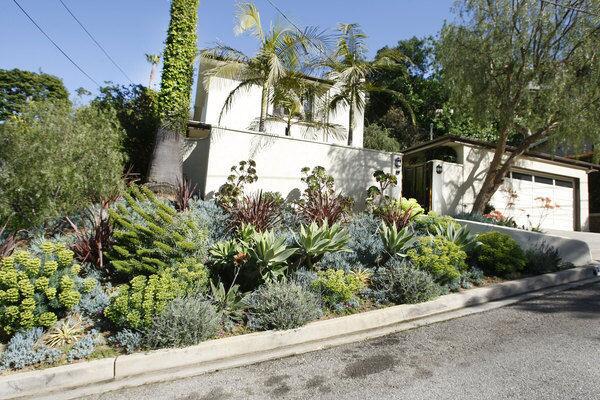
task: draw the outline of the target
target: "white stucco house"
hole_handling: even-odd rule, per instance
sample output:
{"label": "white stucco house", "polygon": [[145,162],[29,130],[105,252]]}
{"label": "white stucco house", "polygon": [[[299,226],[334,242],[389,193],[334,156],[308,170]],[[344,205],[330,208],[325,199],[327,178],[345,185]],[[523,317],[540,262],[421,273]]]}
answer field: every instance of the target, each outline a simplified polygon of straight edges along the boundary
{"label": "white stucco house", "polygon": [[[529,152],[518,159],[499,190],[495,193],[490,203],[497,210],[507,217],[512,217],[519,226],[572,231],[576,230],[589,231],[589,217],[588,174],[599,169],[598,165],[572,159],[534,152]],[[478,193],[493,155],[494,145],[477,140],[446,136],[404,150],[403,183],[403,196],[414,197],[429,210],[448,215],[453,215],[463,212],[469,212]]]}
{"label": "white stucco house", "polygon": [[[335,130],[308,128],[299,120],[294,120],[290,130],[286,132],[287,123],[280,121],[267,121],[264,133],[256,130],[261,107],[261,86],[251,86],[236,97],[228,111],[221,113],[227,96],[241,82],[217,76],[206,76],[214,61],[201,59],[193,116],[189,131],[184,159],[184,176],[197,185],[202,198],[210,198],[226,180],[232,166],[243,160],[253,159],[257,165],[258,181],[252,185],[252,190],[276,191],[289,198],[298,197],[303,187],[301,169],[307,167],[323,166],[334,177],[337,190],[353,197],[358,207],[364,203],[367,188],[374,184],[373,171],[380,170],[397,174],[401,179],[401,155],[367,149],[363,148],[364,115],[356,109],[352,146],[346,145],[349,120],[349,109],[341,107],[334,112],[324,111],[320,104],[327,103],[333,89],[332,83],[318,78],[305,77],[331,87],[321,98],[311,98],[304,101],[305,114],[336,126]],[[271,103],[268,109],[269,116],[279,112]],[[399,195],[399,186],[396,190]]]}

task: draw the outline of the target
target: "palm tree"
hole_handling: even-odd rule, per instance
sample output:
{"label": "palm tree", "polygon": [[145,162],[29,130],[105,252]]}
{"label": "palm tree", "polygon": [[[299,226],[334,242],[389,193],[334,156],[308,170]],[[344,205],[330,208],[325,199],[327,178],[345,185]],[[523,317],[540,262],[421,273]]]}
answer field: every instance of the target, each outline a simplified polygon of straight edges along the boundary
{"label": "palm tree", "polygon": [[268,32],[263,29],[259,11],[253,3],[243,3],[238,5],[236,16],[237,23],[234,30],[235,34],[251,34],[259,43],[259,48],[256,54],[251,57],[231,47],[221,44],[203,51],[202,56],[209,59],[215,60],[215,66],[207,72],[206,80],[213,76],[217,76],[241,81],[228,95],[221,111],[220,118],[230,109],[237,95],[248,90],[253,86],[261,86],[261,110],[259,119],[258,130],[264,132],[269,102],[273,100],[274,90],[283,79],[292,77],[290,71],[300,68],[303,58],[308,55],[309,50],[324,43],[324,36],[315,28],[306,28],[302,33],[293,27],[289,27],[278,23],[272,24]]}
{"label": "palm tree", "polygon": [[147,53],[145,54],[147,62],[151,64],[151,68],[148,87],[151,88],[156,74],[156,68],[159,63],[161,58],[161,54],[149,54]]}
{"label": "palm tree", "polygon": [[414,123],[415,117],[407,102],[402,99],[400,93],[387,89],[377,88],[369,83],[369,78],[377,69],[397,69],[401,71],[405,71],[407,58],[397,54],[381,57],[373,62],[367,61],[367,49],[365,41],[367,37],[358,24],[340,24],[338,28],[337,43],[334,55],[323,61],[323,65],[330,70],[327,75],[334,82],[333,93],[329,105],[330,110],[335,112],[342,106],[347,107],[349,113],[348,136],[348,146],[353,145],[353,140],[355,113],[364,111],[365,105],[365,96],[367,92],[384,92],[395,97],[400,97],[401,103],[405,104],[409,110],[409,114]]}

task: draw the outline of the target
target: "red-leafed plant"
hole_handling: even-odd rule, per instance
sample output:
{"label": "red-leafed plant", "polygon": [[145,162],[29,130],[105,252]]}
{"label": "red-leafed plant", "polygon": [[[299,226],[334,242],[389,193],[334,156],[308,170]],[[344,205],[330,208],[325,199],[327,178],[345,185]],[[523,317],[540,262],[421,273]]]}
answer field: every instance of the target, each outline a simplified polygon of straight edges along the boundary
{"label": "red-leafed plant", "polygon": [[174,203],[176,209],[181,212],[189,210],[189,204],[196,192],[197,185],[193,184],[188,180],[177,181],[179,182],[176,188]]}
{"label": "red-leafed plant", "polygon": [[234,228],[238,228],[245,224],[250,224],[258,231],[263,232],[272,228],[279,223],[282,217],[282,210],[283,200],[280,195],[273,193],[261,192],[257,194],[248,196],[246,195],[236,202],[223,206],[230,215],[231,222]]}
{"label": "red-leafed plant", "polygon": [[352,204],[351,198],[335,193],[334,186],[334,180],[332,176],[328,175],[323,167],[317,166],[311,170],[305,167],[301,172],[305,175],[302,179],[307,185],[302,197],[297,204],[299,213],[306,222],[315,222],[319,225],[326,221],[330,226],[337,222],[344,220],[351,210]]}
{"label": "red-leafed plant", "polygon": [[6,233],[6,228],[9,222],[5,222],[0,228],[0,258],[7,257],[11,255],[16,247],[17,243],[17,239],[15,233]]}
{"label": "red-leafed plant", "polygon": [[383,221],[389,226],[394,225],[397,229],[401,229],[408,226],[413,217],[413,211],[412,207],[407,208],[409,209],[403,210],[398,207],[389,207],[389,208],[378,209],[378,214]]}
{"label": "red-leafed plant", "polygon": [[93,264],[101,270],[107,273],[111,272],[108,267],[104,256],[111,246],[112,242],[112,227],[109,221],[108,209],[116,199],[111,197],[111,199],[102,201],[99,210],[88,210],[87,217],[91,226],[88,230],[78,227],[67,216],[67,219],[76,236],[76,241],[70,248],[75,254],[76,259],[81,262],[88,262]]}

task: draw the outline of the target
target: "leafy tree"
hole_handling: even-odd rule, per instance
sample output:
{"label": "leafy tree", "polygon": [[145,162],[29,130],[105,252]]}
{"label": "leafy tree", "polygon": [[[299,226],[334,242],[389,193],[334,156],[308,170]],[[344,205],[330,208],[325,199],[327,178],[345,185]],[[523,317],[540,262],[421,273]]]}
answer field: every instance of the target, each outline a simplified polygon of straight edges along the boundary
{"label": "leafy tree", "polygon": [[[545,1],[523,0],[460,0],[457,4],[458,23],[447,25],[442,29],[439,56],[451,93],[453,108],[472,117],[477,124],[494,126],[496,146],[493,157],[472,211],[480,214],[499,187],[510,168],[521,155],[543,140],[570,136],[574,142],[579,138],[596,136],[599,126],[600,72],[600,3],[592,0],[572,0],[566,6]],[[520,143],[513,149],[507,148],[509,138],[515,134],[520,135]]]}
{"label": "leafy tree", "polygon": [[10,223],[14,229],[35,227],[50,220],[85,208],[89,203],[114,194],[120,189],[124,158],[121,148],[123,132],[113,111],[92,106],[82,107],[74,111],[68,102],[29,102],[18,118],[10,118],[0,126],[0,209],[0,220],[10,219]]}
{"label": "leafy tree", "polygon": [[171,15],[163,58],[163,67],[161,83],[161,88],[158,99],[158,109],[161,127],[157,130],[148,181],[158,189],[163,188],[171,191],[182,179],[182,138],[186,133],[189,116],[190,102],[194,70],[194,61],[197,54],[197,24],[199,0],[172,0],[170,11]]}
{"label": "leafy tree", "polygon": [[[215,61],[214,66],[207,74],[207,79],[213,76],[217,76],[236,80],[240,82],[228,95],[221,111],[221,116],[230,109],[234,101],[239,94],[246,92],[251,87],[256,85],[261,87],[261,110],[259,119],[258,130],[264,133],[269,102],[272,102],[275,88],[281,88],[288,84],[297,85],[297,80],[301,78],[299,71],[303,66],[301,58],[313,47],[322,45],[323,38],[316,28],[306,28],[303,32],[299,32],[296,28],[278,23],[272,24],[268,32],[263,29],[259,11],[253,3],[240,3],[238,7],[236,17],[237,23],[234,29],[236,34],[248,33],[258,41],[259,48],[255,56],[248,56],[240,51],[223,44],[219,44],[212,48],[203,51],[202,56]],[[289,105],[290,97],[288,92],[287,100]]]}
{"label": "leafy tree", "polygon": [[68,101],[69,95],[61,79],[55,76],[43,73],[38,73],[16,69],[8,70],[0,69],[0,121],[6,120],[9,116],[19,114],[29,101],[54,100],[61,100]]}
{"label": "leafy tree", "polygon": [[400,151],[400,144],[395,138],[391,136],[389,130],[377,124],[372,124],[365,127],[364,138],[364,147],[377,150],[381,150],[385,151],[396,152]]}
{"label": "leafy tree", "polygon": [[157,93],[153,90],[140,85],[121,86],[117,85],[109,85],[100,88],[100,94],[91,103],[103,109],[113,109],[125,132],[123,147],[128,159],[128,167],[134,172],[140,174],[141,179],[145,181],[153,149],[154,136],[159,126],[159,119],[157,107]]}

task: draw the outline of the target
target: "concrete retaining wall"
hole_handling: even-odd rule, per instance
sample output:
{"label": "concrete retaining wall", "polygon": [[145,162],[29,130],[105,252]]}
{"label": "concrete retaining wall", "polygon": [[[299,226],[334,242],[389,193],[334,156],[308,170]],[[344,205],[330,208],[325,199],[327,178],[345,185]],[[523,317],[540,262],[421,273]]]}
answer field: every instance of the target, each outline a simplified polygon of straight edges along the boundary
{"label": "concrete retaining wall", "polygon": [[509,235],[515,239],[523,249],[528,249],[544,243],[555,247],[558,251],[564,262],[569,262],[577,266],[583,266],[591,264],[593,260],[590,248],[586,242],[580,240],[561,237],[519,229],[465,220],[456,220],[461,224],[468,227],[472,233],[478,233],[492,231],[498,231]]}

